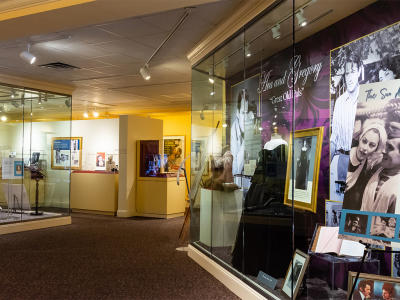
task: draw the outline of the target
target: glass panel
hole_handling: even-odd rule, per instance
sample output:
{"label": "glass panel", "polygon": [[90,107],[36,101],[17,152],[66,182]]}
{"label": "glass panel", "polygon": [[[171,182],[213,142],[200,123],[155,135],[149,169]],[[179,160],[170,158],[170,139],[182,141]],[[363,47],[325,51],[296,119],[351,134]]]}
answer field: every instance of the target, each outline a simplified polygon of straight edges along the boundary
{"label": "glass panel", "polygon": [[2,191],[0,197],[3,210],[0,211],[1,223],[32,220],[39,218],[54,217],[69,214],[70,160],[73,155],[69,147],[64,154],[65,168],[61,170],[54,170],[51,165],[52,159],[52,137],[63,137],[68,141],[70,136],[71,114],[71,97],[29,89],[7,86],[2,85],[0,89],[1,93],[0,114],[1,119],[0,130],[3,135],[1,149],[2,175]]}

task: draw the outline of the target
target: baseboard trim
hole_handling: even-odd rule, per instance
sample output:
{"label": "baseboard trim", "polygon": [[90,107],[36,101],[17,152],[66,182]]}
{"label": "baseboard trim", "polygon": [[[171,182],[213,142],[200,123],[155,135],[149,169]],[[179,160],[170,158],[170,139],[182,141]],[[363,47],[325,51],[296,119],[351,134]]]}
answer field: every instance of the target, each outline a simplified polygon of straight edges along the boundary
{"label": "baseboard trim", "polygon": [[115,216],[116,214],[116,212],[108,211],[90,210],[82,209],[78,209],[72,208],[71,210],[72,212],[81,213],[91,214],[106,215]]}
{"label": "baseboard trim", "polygon": [[30,221],[19,222],[15,223],[0,225],[0,235],[20,232],[40,229],[58,226],[68,225],[71,224],[71,216],[66,216],[62,217],[57,217],[38,220]]}
{"label": "baseboard trim", "polygon": [[138,213],[134,216],[146,217],[157,218],[169,219],[173,218],[180,217],[184,216],[184,212],[180,213],[168,214],[161,214],[143,213]]}
{"label": "baseboard trim", "polygon": [[[256,300],[267,299],[231,273],[200,251],[191,245],[188,245],[188,256],[192,259],[227,287],[231,291],[236,295],[242,299],[251,300]],[[269,295],[272,297],[269,299],[275,299],[279,300],[281,299],[273,295]]]}

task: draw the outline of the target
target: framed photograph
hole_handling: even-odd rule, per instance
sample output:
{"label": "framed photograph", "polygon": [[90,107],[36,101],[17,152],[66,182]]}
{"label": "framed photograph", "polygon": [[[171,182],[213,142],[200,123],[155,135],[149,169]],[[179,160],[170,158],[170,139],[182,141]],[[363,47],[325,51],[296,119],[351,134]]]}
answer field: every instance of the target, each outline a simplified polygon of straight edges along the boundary
{"label": "framed photograph", "polygon": [[185,151],[185,136],[166,136],[163,138],[164,162],[164,171],[167,172],[177,173],[179,169],[181,163],[184,159]]}
{"label": "framed photograph", "polygon": [[[193,175],[202,170],[202,164],[206,162],[205,157],[206,154],[205,149],[205,140],[192,140],[191,153],[191,171]],[[204,168],[204,174],[202,175],[208,175],[208,168]]]}
{"label": "framed photograph", "polygon": [[106,156],[105,152],[97,152],[96,155],[96,169],[99,170],[105,170],[106,166],[106,162],[105,157]]}
{"label": "framed photograph", "polygon": [[[297,208],[308,210],[316,212],[317,193],[321,152],[324,127],[316,127],[318,128],[313,128],[296,131],[293,138],[291,134],[289,146],[289,154],[287,168],[285,190],[285,196],[284,203],[289,206],[293,205]],[[292,178],[292,164],[294,168],[294,178]],[[294,155],[292,152],[292,144],[294,147]],[[292,193],[292,188],[294,185],[294,193]]]}
{"label": "framed photograph", "polygon": [[62,170],[66,169],[79,170],[82,168],[82,137],[55,137],[52,139],[51,150],[51,169],[58,169]]}
{"label": "framed photograph", "polygon": [[[300,287],[307,267],[309,262],[309,256],[296,248],[292,261],[289,266],[288,270],[286,274],[282,290],[288,297],[292,297],[292,286],[293,288],[293,299],[295,299]],[[293,265],[293,271],[292,268],[292,263]]]}
{"label": "framed photograph", "polygon": [[[400,253],[392,253],[391,256],[391,273],[392,277],[400,278]],[[392,248],[392,250],[399,251],[400,251],[400,248]]]}
{"label": "framed photograph", "polygon": [[355,288],[351,300],[364,299],[399,299],[400,295],[400,278],[395,278],[391,277],[372,274],[360,273],[359,277],[356,283],[355,282],[356,274],[358,273],[349,271],[348,280],[348,299],[350,299],[350,295],[353,284],[355,284]]}
{"label": "framed photograph", "polygon": [[340,223],[341,214],[342,210],[342,202],[329,200],[325,200],[325,226],[332,227],[338,227]]}

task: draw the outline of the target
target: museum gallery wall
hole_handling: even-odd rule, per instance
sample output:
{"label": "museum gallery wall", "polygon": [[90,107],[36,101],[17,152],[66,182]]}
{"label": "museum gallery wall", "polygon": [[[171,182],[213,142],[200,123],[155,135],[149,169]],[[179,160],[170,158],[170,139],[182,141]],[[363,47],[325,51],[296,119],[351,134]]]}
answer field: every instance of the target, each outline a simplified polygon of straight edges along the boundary
{"label": "museum gallery wall", "polygon": [[[400,3],[395,1],[379,1],[280,52],[270,57],[260,57],[260,61],[250,66],[232,76],[220,78],[223,91],[220,101],[224,104],[207,104],[197,105],[199,89],[193,87],[193,115],[200,114],[192,128],[197,128],[206,122],[205,114],[214,108],[215,114],[207,135],[192,131],[192,140],[199,152],[192,163],[192,173],[203,171],[198,180],[192,180],[192,190],[198,191],[196,184],[200,183],[199,194],[192,193],[194,220],[198,217],[199,225],[192,225],[192,242],[204,251],[213,253],[218,261],[234,273],[244,275],[244,280],[262,293],[301,298],[311,297],[312,293],[319,292],[321,299],[332,297],[343,299],[350,293],[365,291],[360,282],[349,276],[349,271],[363,270],[365,279],[376,282],[375,296],[383,292],[385,282],[391,281],[380,276],[397,276],[398,257],[388,251],[400,241],[400,200],[397,199],[400,191],[400,21]],[[194,67],[193,77],[206,79],[218,72],[215,63],[218,53],[211,58],[215,69],[211,71],[201,63]],[[213,219],[208,228],[204,217],[209,197],[213,202],[213,214],[221,214],[221,219]],[[202,166],[201,157],[217,135],[220,144],[205,161],[206,166]],[[376,250],[361,264],[364,247],[359,241]],[[392,281],[392,298],[400,297],[400,287]],[[271,276],[282,281],[271,286],[262,277]],[[223,111],[224,118],[221,125],[217,124],[219,110]],[[319,255],[314,251],[340,254],[327,256]],[[204,243],[204,238],[207,234],[212,236],[211,243]],[[342,266],[340,271],[331,269],[337,262]],[[336,247],[323,250],[324,242]],[[299,251],[293,254],[292,242]],[[292,239],[292,221],[294,225],[294,242]],[[341,260],[342,254],[348,256],[346,261]],[[245,58],[247,44],[242,50]],[[207,190],[212,190],[211,196],[207,196]]]}

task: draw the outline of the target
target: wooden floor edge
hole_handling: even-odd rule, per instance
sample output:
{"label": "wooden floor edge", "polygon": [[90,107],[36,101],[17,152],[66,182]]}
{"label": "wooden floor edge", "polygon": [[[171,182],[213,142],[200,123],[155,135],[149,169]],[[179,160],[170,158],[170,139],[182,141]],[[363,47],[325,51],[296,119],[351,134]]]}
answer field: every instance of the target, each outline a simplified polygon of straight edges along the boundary
{"label": "wooden floor edge", "polygon": [[0,235],[20,232],[40,229],[58,226],[68,225],[71,224],[71,216],[64,216],[62,217],[48,218],[46,219],[27,221],[8,224],[0,225]]}

